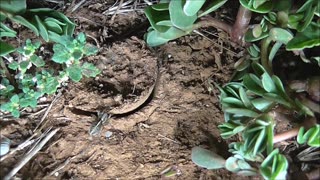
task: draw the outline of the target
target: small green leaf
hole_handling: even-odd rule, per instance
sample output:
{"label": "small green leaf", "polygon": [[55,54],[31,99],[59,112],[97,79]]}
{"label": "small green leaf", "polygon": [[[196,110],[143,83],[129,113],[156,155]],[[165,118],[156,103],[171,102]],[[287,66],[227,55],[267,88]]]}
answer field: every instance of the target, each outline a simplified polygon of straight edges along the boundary
{"label": "small green leaf", "polygon": [[83,49],[83,53],[87,56],[89,56],[97,54],[98,50],[98,48],[97,47],[90,44],[86,44],[84,48]]}
{"label": "small green leaf", "polygon": [[45,63],[40,57],[36,55],[32,55],[30,58],[30,61],[37,67],[41,67],[45,65]]}
{"label": "small green leaf", "polygon": [[69,61],[71,57],[71,55],[69,51],[61,44],[54,44],[53,49],[54,53],[52,59],[54,62],[59,63],[61,64]]}
{"label": "small green leaf", "polygon": [[82,70],[80,66],[74,65],[72,66],[71,66],[66,69],[71,80],[76,81],[74,82],[79,82],[81,80],[82,76]]}
{"label": "small green leaf", "polygon": [[13,95],[10,99],[11,102],[14,103],[19,103],[19,97],[16,93],[15,95]]}
{"label": "small green leaf", "polygon": [[261,36],[262,34],[262,28],[260,24],[257,25],[252,29],[252,33],[255,38],[257,38]]}
{"label": "small green leaf", "polygon": [[87,77],[96,77],[100,72],[100,70],[93,65],[93,64],[85,62],[82,66],[82,74]]}
{"label": "small green leaf", "polygon": [[260,34],[261,35],[256,37],[254,34],[253,29],[249,29],[245,34],[244,38],[246,42],[254,42],[265,38],[269,36],[269,33],[267,32],[263,32]]}
{"label": "small green leaf", "polygon": [[201,167],[203,167],[209,169],[219,169],[224,167],[225,163],[225,159],[220,156],[217,154],[211,151],[204,149],[200,147],[193,147],[192,150],[191,158],[194,163]]}
{"label": "small green leaf", "polygon": [[79,60],[83,57],[83,53],[82,50],[78,49],[76,49],[72,52],[72,56],[74,60]]}
{"label": "small green leaf", "polygon": [[86,42],[86,37],[84,33],[82,32],[80,32],[77,37],[77,39],[80,43],[85,44]]}
{"label": "small green leaf", "polygon": [[19,63],[19,66],[22,71],[25,72],[29,67],[31,65],[29,61],[23,61]]}

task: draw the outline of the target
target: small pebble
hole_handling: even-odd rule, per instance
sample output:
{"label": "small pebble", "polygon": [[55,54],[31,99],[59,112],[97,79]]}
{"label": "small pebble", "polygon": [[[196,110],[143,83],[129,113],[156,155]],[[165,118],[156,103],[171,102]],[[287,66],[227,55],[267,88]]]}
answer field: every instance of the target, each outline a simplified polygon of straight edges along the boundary
{"label": "small pebble", "polygon": [[9,139],[5,137],[1,137],[0,142],[0,156],[2,156],[8,153],[10,149],[10,141]]}
{"label": "small pebble", "polygon": [[105,134],[105,137],[108,139],[112,136],[113,132],[109,131],[108,130]]}

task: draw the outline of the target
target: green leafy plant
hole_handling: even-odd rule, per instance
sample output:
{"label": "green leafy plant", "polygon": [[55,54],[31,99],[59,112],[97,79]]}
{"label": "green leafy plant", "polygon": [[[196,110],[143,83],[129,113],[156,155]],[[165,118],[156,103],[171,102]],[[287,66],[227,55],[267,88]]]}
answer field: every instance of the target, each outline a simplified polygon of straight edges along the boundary
{"label": "green leafy plant", "polygon": [[297,138],[297,142],[300,144],[302,144],[307,143],[309,146],[314,147],[320,147],[320,125],[318,124],[316,125],[308,130],[309,131],[305,132],[305,128],[303,127],[300,128]]}
{"label": "green leafy plant", "polygon": [[149,46],[157,46],[165,43],[169,41],[185,35],[190,33],[194,29],[199,26],[194,23],[197,19],[215,10],[224,4],[227,0],[215,0],[211,1],[211,4],[206,7],[202,8],[202,7],[206,0],[195,1],[189,0],[184,1],[182,0],[175,0],[170,2],[162,3],[150,6],[145,9],[145,13],[151,25],[146,36],[146,40]]}
{"label": "green leafy plant", "polygon": [[262,163],[260,168],[260,172],[264,179],[286,179],[287,171],[289,165],[287,160],[284,155],[280,154],[278,149],[274,149]]}
{"label": "green leafy plant", "polygon": [[15,76],[15,80],[11,83],[8,78],[3,78],[1,82],[0,94],[2,102],[9,98],[9,101],[2,104],[0,108],[2,111],[9,112],[15,117],[21,116],[19,110],[25,107],[29,107],[33,108],[37,106],[37,99],[47,94],[49,95],[55,93],[57,89],[62,83],[67,81],[69,78],[74,81],[79,81],[83,75],[87,77],[94,77],[101,72],[92,64],[86,62],[82,64],[80,60],[85,56],[93,55],[97,53],[98,49],[92,45],[86,44],[86,37],[82,32],[75,39],[69,36],[62,36],[60,42],[64,44],[55,44],[53,48],[54,52],[52,59],[52,61],[63,65],[61,71],[57,73],[53,68],[43,68],[47,63],[40,57],[36,55],[37,50],[40,46],[40,42],[33,43],[28,39],[23,47],[17,49],[17,51],[22,57],[19,61],[14,60],[8,64],[8,68],[18,72]]}
{"label": "green leafy plant", "polygon": [[9,100],[1,105],[0,109],[6,112],[10,112],[15,118],[20,116],[19,108],[29,107],[33,108],[37,106],[37,99],[47,94],[49,95],[56,92],[61,83],[66,82],[69,78],[74,81],[80,81],[83,75],[87,77],[94,77],[101,72],[92,64],[87,62],[83,63],[80,60],[85,56],[93,55],[97,53],[98,49],[92,45],[86,44],[86,36],[81,32],[75,39],[69,36],[61,36],[60,39],[61,44],[55,43],[53,49],[54,53],[52,59],[56,63],[62,64],[62,71],[57,72],[52,67],[43,68],[48,63],[36,54],[37,51],[40,46],[40,42],[33,43],[28,39],[23,47],[17,49],[17,52],[23,57],[18,60],[13,60],[8,64],[8,68],[16,71],[15,80],[11,83],[8,78],[3,78],[1,83],[0,94],[1,100],[4,101]]}
{"label": "green leafy plant", "polygon": [[[46,42],[51,41],[56,41],[60,36],[65,35],[72,36],[74,31],[75,25],[72,21],[67,18],[63,13],[47,8],[27,9],[26,0],[13,1],[11,0],[1,0],[0,13],[0,37],[16,37],[16,32],[5,25],[4,21],[9,20],[20,24],[28,28],[34,32],[38,36],[40,35]],[[5,55],[9,53],[14,51],[14,48],[9,44],[5,42],[0,40],[1,49],[0,52],[0,56]]]}
{"label": "green leafy plant", "polygon": [[[15,117],[19,117],[21,108],[29,107],[33,108],[37,106],[37,100],[41,97],[55,93],[62,83],[66,82],[69,78],[76,82],[81,80],[82,76],[89,77],[94,77],[101,72],[91,63],[81,61],[83,57],[96,54],[98,50],[96,47],[86,43],[86,37],[84,33],[79,33],[77,37],[73,39],[73,33],[76,25],[67,17],[63,13],[47,8],[27,9],[26,0],[15,1],[9,0],[2,0],[0,8],[0,64],[2,68],[0,74],[2,77],[0,89],[0,98],[1,104],[0,111],[9,112]],[[29,38],[23,47],[17,49],[11,45],[2,40],[2,38],[9,38],[16,37],[17,33],[5,24],[10,21],[21,24],[34,32],[38,36],[40,35],[45,42],[54,41],[53,50],[52,62],[42,59],[37,53],[41,45],[38,41],[33,44]],[[54,69],[51,63],[55,63],[60,64],[61,72]],[[8,55],[15,52],[19,54],[18,58],[14,59]],[[14,75],[10,74],[15,71]]]}

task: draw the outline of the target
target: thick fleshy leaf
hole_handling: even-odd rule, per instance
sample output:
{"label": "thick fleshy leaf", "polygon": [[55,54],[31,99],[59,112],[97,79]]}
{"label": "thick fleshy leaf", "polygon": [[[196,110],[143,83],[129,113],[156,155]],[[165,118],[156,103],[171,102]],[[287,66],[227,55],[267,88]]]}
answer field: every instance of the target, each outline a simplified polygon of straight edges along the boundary
{"label": "thick fleshy leaf", "polygon": [[171,40],[176,39],[189,33],[187,32],[191,30],[192,29],[186,29],[186,31],[183,31],[175,27],[170,27],[167,31],[163,32],[161,32],[160,31],[159,36],[162,38]]}
{"label": "thick fleshy leaf", "polygon": [[150,6],[144,10],[144,11],[153,29],[154,29],[159,32],[164,32],[168,30],[169,28],[169,27],[161,25],[157,25],[157,23],[161,21],[170,20],[169,12],[167,11],[158,11],[154,9]]}
{"label": "thick fleshy leaf", "polygon": [[241,5],[250,10],[254,12],[261,13],[266,13],[271,11],[273,7],[273,2],[271,1],[267,1],[258,7],[255,8],[253,5],[255,3],[251,3],[256,1],[248,0],[240,0]]}
{"label": "thick fleshy leaf", "polygon": [[253,117],[257,117],[259,114],[256,112],[248,109],[240,108],[226,108],[225,111],[226,112],[233,114],[235,114],[241,116]]}
{"label": "thick fleshy leaf", "polygon": [[237,161],[239,160],[237,158],[233,157],[229,157],[226,161],[225,168],[226,166],[226,169],[232,172],[236,172],[240,170],[240,166],[239,168]]}
{"label": "thick fleshy leaf", "polygon": [[155,4],[151,6],[154,10],[161,11],[169,10],[169,3],[158,3],[160,4]]}
{"label": "thick fleshy leaf", "polygon": [[244,107],[244,105],[241,100],[238,99],[233,97],[227,97],[225,98],[224,98],[221,100],[222,104],[227,105],[229,107]]}
{"label": "thick fleshy leaf", "polygon": [[153,47],[161,45],[166,43],[170,40],[169,39],[165,39],[161,37],[160,38],[160,33],[154,30],[152,30],[148,32],[146,37],[146,41],[149,46]]}
{"label": "thick fleshy leaf", "polygon": [[262,79],[262,84],[264,88],[267,92],[272,92],[276,93],[277,92],[275,84],[270,76],[266,71],[264,74],[263,72]]}
{"label": "thick fleshy leaf", "polygon": [[13,30],[6,26],[4,23],[0,22],[0,38],[3,37],[15,37],[17,33],[15,33],[17,32]]}
{"label": "thick fleshy leaf", "polygon": [[254,36],[254,29],[249,29],[245,34],[244,38],[246,42],[254,42],[265,38],[269,36],[269,33],[267,32],[263,32],[258,36],[255,34]]}
{"label": "thick fleshy leaf", "polygon": [[51,21],[44,21],[44,24],[48,30],[52,31],[56,33],[62,33],[63,31],[59,24],[55,23],[57,22]]}
{"label": "thick fleshy leaf", "polygon": [[43,39],[47,42],[49,41],[49,36],[46,28],[43,23],[40,19],[38,15],[35,15],[35,19],[37,23],[37,27],[39,31],[39,32]]}
{"label": "thick fleshy leaf", "polygon": [[316,46],[320,46],[320,40],[319,36],[320,32],[320,23],[317,23],[313,22],[302,32],[298,32],[295,37],[288,42],[286,48],[288,50],[301,50],[307,48],[311,48]]}
{"label": "thick fleshy leaf", "polygon": [[259,135],[254,146],[253,154],[256,155],[258,153],[262,152],[264,150],[263,146],[264,148],[264,144],[266,139],[266,130],[265,128],[263,129],[259,132]]}
{"label": "thick fleshy leaf", "polygon": [[26,0],[1,0],[0,4],[1,2],[0,9],[3,11],[8,12],[14,14],[23,14],[26,10]]}
{"label": "thick fleshy leaf", "polygon": [[203,148],[199,147],[193,147],[192,150],[191,158],[194,163],[201,167],[203,167],[209,169],[219,169],[224,167],[225,165],[225,159],[213,152]]}
{"label": "thick fleshy leaf", "polygon": [[17,22],[25,26],[30,29],[38,36],[39,34],[39,32],[37,28],[31,23],[23,17],[19,15],[15,15],[17,16],[13,16],[9,19],[13,19],[12,20]]}
{"label": "thick fleshy leaf", "polygon": [[204,16],[214,11],[220,7],[228,1],[226,0],[212,0],[212,1],[204,10],[203,8],[203,12],[198,16],[200,17]]}
{"label": "thick fleshy leaf", "polygon": [[258,95],[263,95],[266,91],[262,88],[262,84],[260,80],[260,82],[257,81],[260,79],[256,79],[256,77],[251,74],[248,75],[248,74],[243,77],[243,83],[247,89]]}
{"label": "thick fleshy leaf", "polygon": [[191,28],[193,24],[196,20],[197,19],[197,15],[189,16],[184,13],[183,8],[183,1],[181,0],[173,0],[175,1],[170,1],[169,8],[170,19],[173,25],[182,30],[187,30]]}
{"label": "thick fleshy leaf", "polygon": [[270,61],[268,62],[272,62],[276,54],[282,45],[284,43],[280,42],[276,42],[273,46],[269,54],[268,60]]}
{"label": "thick fleshy leaf", "polygon": [[293,37],[293,35],[288,31],[284,29],[280,28],[272,28],[269,33],[269,37],[274,41],[280,42],[284,44],[287,44]]}
{"label": "thick fleshy leaf", "polygon": [[0,56],[4,56],[10,53],[15,51],[15,48],[9,44],[7,44],[7,43],[0,40],[0,48],[1,46],[0,51]]}
{"label": "thick fleshy leaf", "polygon": [[184,13],[188,16],[192,16],[197,14],[197,13],[201,8],[203,4],[204,4],[206,0],[196,0],[198,1],[192,0],[186,0],[185,5],[184,3],[183,9]]}

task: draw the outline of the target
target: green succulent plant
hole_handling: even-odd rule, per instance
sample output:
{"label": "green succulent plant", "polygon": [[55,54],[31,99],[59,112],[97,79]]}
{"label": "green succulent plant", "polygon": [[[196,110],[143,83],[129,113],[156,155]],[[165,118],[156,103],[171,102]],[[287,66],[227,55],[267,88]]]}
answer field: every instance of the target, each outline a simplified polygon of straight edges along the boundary
{"label": "green succulent plant", "polygon": [[[16,32],[5,25],[4,21],[8,19],[15,22],[20,24],[28,28],[34,32],[38,36],[40,35],[46,42],[51,41],[56,42],[56,39],[63,35],[67,35],[72,36],[74,31],[75,25],[71,20],[62,13],[48,8],[28,9],[26,5],[26,0],[13,1],[11,0],[1,0],[0,13],[0,37],[16,37]],[[9,44],[5,42],[0,40],[1,49],[0,52],[0,57],[14,51],[15,49]]]}
{"label": "green succulent plant", "polygon": [[[192,159],[195,164],[208,169],[214,169],[225,168],[234,173],[245,175],[253,175],[260,174],[266,179],[285,179],[288,167],[288,161],[273,145],[276,141],[274,129],[277,121],[269,114],[280,106],[285,108],[294,113],[298,113],[302,117],[315,117],[314,111],[297,98],[291,95],[280,78],[273,73],[273,61],[281,53],[286,51],[278,51],[283,47],[287,51],[299,52],[302,59],[306,62],[316,62],[320,65],[320,57],[304,57],[301,52],[307,48],[313,48],[320,45],[320,27],[318,18],[320,14],[320,3],[316,0],[308,0],[298,3],[291,0],[282,1],[264,0],[257,1],[251,0],[239,0],[241,5],[234,25],[220,28],[228,33],[231,37],[242,38],[233,32],[245,30],[244,41],[252,44],[247,49],[247,54],[235,64],[235,69],[238,71],[230,82],[221,87],[216,85],[220,92],[220,101],[226,122],[218,125],[222,139],[228,139],[234,136],[238,136],[240,141],[229,144],[229,151],[234,155],[226,159],[211,151],[198,147],[192,149]],[[206,1],[177,0],[163,2],[147,7],[145,13],[151,25],[145,37],[148,46],[157,46],[177,38],[188,34],[200,26],[199,18],[215,10],[227,1],[213,1],[208,7]],[[298,143],[318,147],[319,130],[318,125],[305,132],[301,127],[298,137]],[[255,20],[260,22],[257,24],[249,25],[252,12],[258,14]],[[261,163],[261,166],[253,166],[249,162]],[[243,29],[236,29],[243,25]],[[249,27],[245,26],[247,21]]]}
{"label": "green succulent plant", "polygon": [[158,46],[172,40],[188,34],[192,32],[196,26],[195,23],[198,18],[212,12],[224,4],[228,0],[214,0],[207,6],[203,7],[206,0],[193,1],[193,0],[176,0],[162,3],[149,6],[145,9],[145,13],[151,25],[151,26],[145,36],[146,41],[149,46]]}
{"label": "green succulent plant", "polygon": [[297,138],[297,142],[300,144],[302,144],[307,143],[309,146],[314,147],[320,147],[320,125],[318,124],[312,127],[306,132],[305,133],[305,128],[303,127],[300,128]]}

